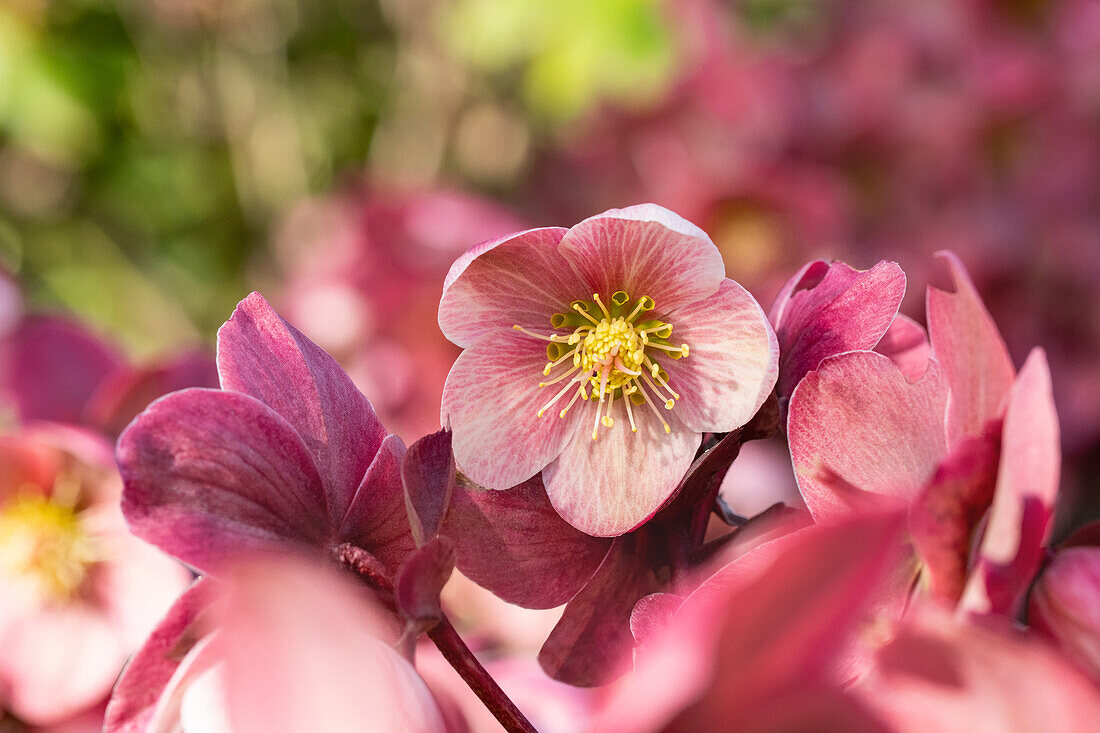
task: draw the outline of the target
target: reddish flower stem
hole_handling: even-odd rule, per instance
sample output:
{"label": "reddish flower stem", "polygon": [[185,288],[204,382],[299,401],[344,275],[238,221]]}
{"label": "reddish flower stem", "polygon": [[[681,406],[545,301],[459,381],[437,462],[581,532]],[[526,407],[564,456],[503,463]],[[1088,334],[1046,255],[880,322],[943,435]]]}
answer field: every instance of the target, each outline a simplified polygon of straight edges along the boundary
{"label": "reddish flower stem", "polygon": [[[537,733],[537,731],[479,662],[444,614],[441,621],[426,633],[444,657],[488,709],[509,733]],[[394,591],[394,584],[385,568],[369,553],[354,545],[344,544],[334,549],[335,557],[343,566],[356,573],[366,585],[392,598]]]}

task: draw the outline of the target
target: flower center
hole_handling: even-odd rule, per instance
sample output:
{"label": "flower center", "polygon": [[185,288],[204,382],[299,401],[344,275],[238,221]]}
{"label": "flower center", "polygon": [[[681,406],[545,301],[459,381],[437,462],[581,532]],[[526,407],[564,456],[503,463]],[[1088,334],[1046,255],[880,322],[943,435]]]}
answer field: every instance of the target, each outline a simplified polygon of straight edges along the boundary
{"label": "flower center", "polygon": [[665,409],[672,409],[680,396],[668,384],[668,375],[658,362],[656,357],[677,359],[689,356],[688,345],[673,346],[669,341],[673,328],[672,324],[657,320],[639,320],[656,305],[648,295],[632,300],[626,291],[616,291],[606,305],[596,293],[590,299],[571,302],[569,312],[553,314],[549,322],[558,333],[546,335],[532,332],[518,325],[512,327],[528,335],[548,342],[547,351],[549,360],[542,375],[553,378],[538,384],[542,387],[566,383],[538,412],[539,418],[569,393],[572,397],[559,414],[562,419],[579,399],[597,403],[591,438],[597,439],[600,425],[611,428],[615,421],[612,412],[617,400],[622,403],[633,432],[638,430],[632,407],[644,404],[652,410],[668,434],[672,430],[656,405],[661,402]]}
{"label": "flower center", "polygon": [[96,558],[93,538],[86,532],[79,517],[72,507],[41,495],[27,495],[15,498],[0,510],[0,574],[22,586],[38,601],[66,601],[82,587],[89,567]]}

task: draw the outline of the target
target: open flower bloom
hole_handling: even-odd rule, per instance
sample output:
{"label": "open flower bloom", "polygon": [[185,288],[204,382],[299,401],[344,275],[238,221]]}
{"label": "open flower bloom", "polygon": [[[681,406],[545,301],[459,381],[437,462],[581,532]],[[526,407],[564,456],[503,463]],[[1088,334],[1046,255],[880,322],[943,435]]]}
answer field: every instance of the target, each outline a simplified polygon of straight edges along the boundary
{"label": "open flower bloom", "polygon": [[392,620],[367,590],[337,576],[331,569],[288,556],[270,556],[239,559],[227,566],[221,582],[203,578],[178,600],[128,666],[112,696],[104,729],[109,733],[136,733],[140,731],[184,731],[188,733],[215,733],[286,730],[353,731],[375,730],[408,733],[432,733],[446,730],[434,698],[411,664],[391,647],[397,635]]}
{"label": "open flower bloom", "polygon": [[126,658],[139,644],[191,577],[184,568],[127,533],[118,506],[120,483],[111,463],[109,448],[93,435],[59,426],[42,426],[0,436],[0,708],[31,725],[53,725],[93,709],[104,701]]}
{"label": "open flower bloom", "polygon": [[502,491],[542,473],[553,508],[574,527],[596,536],[616,536],[640,526],[666,502],[694,458],[704,432],[728,432],[745,424],[758,410],[775,385],[778,357],[776,338],[760,306],[739,284],[726,278],[720,254],[704,232],[666,209],[650,204],[605,212],[568,228],[533,229],[479,244],[457,260],[447,278],[439,310],[440,328],[451,341],[465,349],[453,366],[443,392],[442,421],[451,428],[457,468],[477,484]]}

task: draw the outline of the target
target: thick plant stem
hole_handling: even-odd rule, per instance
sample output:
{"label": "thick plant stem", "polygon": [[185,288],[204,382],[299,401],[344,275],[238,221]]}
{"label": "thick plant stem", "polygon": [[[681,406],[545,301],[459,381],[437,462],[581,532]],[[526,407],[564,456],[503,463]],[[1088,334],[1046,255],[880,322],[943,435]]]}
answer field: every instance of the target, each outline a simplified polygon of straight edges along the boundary
{"label": "thick plant stem", "polygon": [[[509,733],[538,733],[535,729],[479,662],[446,617],[426,633],[448,662]],[[343,566],[356,573],[364,584],[392,598],[394,591],[394,584],[385,568],[369,553],[353,545],[344,544],[334,548],[334,555]]]}
{"label": "thick plant stem", "polygon": [[471,652],[447,618],[445,617],[435,626],[426,633],[442,654],[489,710],[509,733],[536,733],[536,730],[523,714],[508,697]]}

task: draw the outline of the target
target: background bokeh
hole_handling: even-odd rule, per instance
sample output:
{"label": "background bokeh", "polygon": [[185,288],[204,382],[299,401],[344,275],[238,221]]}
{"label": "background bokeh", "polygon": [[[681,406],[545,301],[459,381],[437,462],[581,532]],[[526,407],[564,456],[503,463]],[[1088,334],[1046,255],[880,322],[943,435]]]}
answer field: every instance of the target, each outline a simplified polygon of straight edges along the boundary
{"label": "background bokeh", "polygon": [[[1018,363],[1034,343],[1050,352],[1066,453],[1065,490],[1079,517],[1100,514],[1100,72],[1100,3],[1096,0],[410,0],[5,0],[0,5],[0,266],[12,275],[29,310],[70,310],[138,361],[211,341],[240,297],[256,288],[345,365],[394,430],[410,441],[438,426],[438,394],[455,351],[434,327],[442,278],[455,255],[480,240],[525,226],[570,224],[605,209],[649,200],[666,205],[705,228],[723,251],[729,272],[768,306],[779,285],[809,258],[824,256],[865,268],[882,258],[896,259],[910,276],[905,311],[920,320],[934,250],[954,248],[969,267]],[[14,298],[0,279],[0,300]]]}

